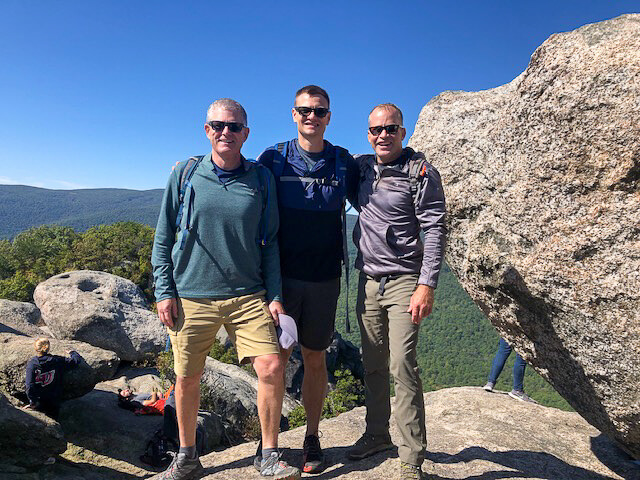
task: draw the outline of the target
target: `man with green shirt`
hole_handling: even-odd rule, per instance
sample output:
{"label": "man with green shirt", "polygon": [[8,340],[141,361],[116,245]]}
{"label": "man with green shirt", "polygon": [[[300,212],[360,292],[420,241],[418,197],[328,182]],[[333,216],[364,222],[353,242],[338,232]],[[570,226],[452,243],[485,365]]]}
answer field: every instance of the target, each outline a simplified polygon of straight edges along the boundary
{"label": "man with green shirt", "polygon": [[[235,344],[240,362],[251,362],[258,377],[257,403],[262,432],[262,453],[261,474],[276,479],[300,479],[300,471],[280,460],[277,443],[284,388],[284,363],[281,357],[275,327],[282,312],[280,266],[277,238],[278,216],[274,179],[268,170],[243,158],[241,148],[249,134],[246,112],[240,104],[230,99],[220,99],[209,105],[204,128],[212,147],[211,153],[192,161],[181,163],[171,174],[164,195],[155,235],[152,257],[158,314],[161,321],[168,328],[174,356],[176,410],[179,429],[180,449],[173,462],[160,478],[164,480],[192,480],[200,477],[204,471],[195,451],[195,434],[201,378],[206,358],[220,326],[224,326]],[[186,181],[183,172],[192,170]]]}

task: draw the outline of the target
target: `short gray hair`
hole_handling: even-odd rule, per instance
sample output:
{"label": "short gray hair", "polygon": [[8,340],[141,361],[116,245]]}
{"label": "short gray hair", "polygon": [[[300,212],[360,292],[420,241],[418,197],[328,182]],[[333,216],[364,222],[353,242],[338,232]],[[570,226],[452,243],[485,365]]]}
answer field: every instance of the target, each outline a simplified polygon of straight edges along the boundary
{"label": "short gray hair", "polygon": [[384,103],[376,106],[372,109],[369,115],[369,116],[377,110],[379,109],[383,109],[394,113],[399,116],[400,122],[402,127],[403,121],[403,116],[402,112],[399,107],[392,103]]}
{"label": "short gray hair", "polygon": [[247,126],[247,114],[245,110],[240,103],[232,99],[228,98],[221,98],[211,103],[207,111],[206,118],[207,123],[213,120],[213,111],[217,108],[230,111],[239,114],[242,118],[244,125]]}

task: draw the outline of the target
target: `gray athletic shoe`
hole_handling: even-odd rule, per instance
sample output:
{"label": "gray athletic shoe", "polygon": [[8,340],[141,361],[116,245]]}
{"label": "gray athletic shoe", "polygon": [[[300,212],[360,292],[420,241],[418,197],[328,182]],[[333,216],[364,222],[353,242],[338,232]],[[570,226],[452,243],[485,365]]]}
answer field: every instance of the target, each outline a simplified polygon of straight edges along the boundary
{"label": "gray athletic shoe", "polygon": [[169,466],[158,478],[160,480],[195,480],[199,479],[204,471],[203,467],[198,457],[194,459],[190,459],[183,453],[178,453],[174,458],[173,462]]}
{"label": "gray athletic shoe", "polygon": [[394,448],[394,445],[391,440],[390,435],[375,435],[364,433],[361,437],[348,452],[348,458],[351,460],[359,460],[375,454],[379,452]]}
{"label": "gray athletic shoe", "polygon": [[300,469],[289,465],[284,461],[280,459],[282,453],[274,452],[267,457],[262,459],[260,471],[260,475],[271,477],[275,480],[299,480],[301,477]]}
{"label": "gray athletic shoe", "polygon": [[531,398],[522,391],[517,390],[513,389],[507,394],[511,397],[520,401],[532,403],[536,404],[539,402],[537,402]]}
{"label": "gray athletic shoe", "polygon": [[407,463],[401,461],[400,466],[400,480],[426,480],[427,478],[424,472],[423,473],[420,466]]}
{"label": "gray athletic shoe", "polygon": [[495,386],[495,384],[494,382],[490,382],[488,381],[484,386],[483,388],[485,391],[492,392]]}
{"label": "gray athletic shoe", "polygon": [[260,440],[256,451],[253,463],[254,468],[260,473],[262,461],[262,440]]}

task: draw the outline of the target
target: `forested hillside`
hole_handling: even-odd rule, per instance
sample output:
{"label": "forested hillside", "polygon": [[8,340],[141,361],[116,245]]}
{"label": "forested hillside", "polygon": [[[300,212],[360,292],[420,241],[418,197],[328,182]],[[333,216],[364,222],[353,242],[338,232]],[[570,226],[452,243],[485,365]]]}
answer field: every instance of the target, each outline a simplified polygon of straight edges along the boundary
{"label": "forested hillside", "polygon": [[[151,297],[149,260],[153,231],[149,227],[130,222],[96,226],[83,233],[62,227],[40,227],[22,233],[10,241],[0,239],[0,298],[29,301],[37,283],[64,270],[88,268],[107,271],[133,280]],[[495,330],[460,286],[455,277],[445,265],[441,274],[433,313],[422,325],[418,350],[420,368],[425,390],[433,390],[451,386],[484,385],[499,338]],[[15,196],[10,195],[11,186],[0,186],[0,198],[13,202],[13,210],[2,204],[0,211],[0,231],[14,237],[19,224],[27,227],[44,223],[75,224],[78,231],[91,227],[90,218],[109,218],[98,223],[107,223],[137,215],[146,215],[145,224],[155,226],[162,190],[139,192],[123,190],[73,191],[64,192],[35,189],[21,201],[18,195],[23,187],[14,190]],[[359,346],[359,332],[355,315],[358,272],[351,268],[349,286],[349,306],[352,334],[345,334],[345,318],[346,286],[344,280],[336,321],[338,331],[346,338]],[[567,409],[568,405],[533,369],[526,369],[525,390],[535,399],[546,405]],[[499,379],[497,389],[510,390],[512,357]],[[355,248],[351,240],[351,233],[357,217],[348,215],[348,242],[352,266],[355,256]]]}
{"label": "forested hillside", "polygon": [[154,226],[157,220],[163,190],[157,189],[144,191],[119,189],[52,190],[20,185],[0,185],[0,238],[10,238],[35,225],[54,224],[73,227],[76,231],[83,231],[93,226],[124,221],[133,221]]}

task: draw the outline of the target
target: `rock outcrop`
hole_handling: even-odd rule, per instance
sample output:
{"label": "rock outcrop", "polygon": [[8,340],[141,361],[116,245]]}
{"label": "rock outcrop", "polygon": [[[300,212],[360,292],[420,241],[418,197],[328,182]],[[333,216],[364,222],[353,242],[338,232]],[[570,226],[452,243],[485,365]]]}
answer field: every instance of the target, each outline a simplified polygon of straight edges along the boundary
{"label": "rock outcrop", "polygon": [[[628,456],[577,414],[514,400],[503,392],[489,393],[477,387],[460,387],[425,393],[425,400],[428,443],[427,456],[423,468],[434,480],[467,479],[616,480],[640,478],[640,468],[632,464]],[[399,462],[396,451],[383,452],[357,462],[347,460],[347,451],[364,431],[364,407],[360,407],[335,418],[321,421],[320,429],[323,433],[322,444],[328,467],[317,479],[365,480],[398,478]],[[257,442],[251,442],[208,455],[201,459],[206,471],[203,480],[244,480],[248,478],[259,478],[252,465]],[[295,465],[300,465],[305,426],[280,434],[279,443],[285,450],[284,459]],[[390,431],[395,444],[399,442],[398,431],[392,419]]]}
{"label": "rock outcrop", "polygon": [[59,424],[55,421],[38,412],[20,409],[13,405],[4,394],[0,391],[0,429],[1,435],[0,446],[0,478],[5,478],[3,472],[21,472],[20,468],[16,469],[15,467],[24,467],[29,468],[42,466],[50,456],[64,452],[66,448],[66,442]]}
{"label": "rock outcrop", "polygon": [[[50,353],[57,355],[66,356],[68,350],[75,350],[85,359],[77,367],[66,372],[64,379],[64,398],[68,399],[81,396],[91,391],[97,383],[112,378],[119,364],[119,360],[113,352],[94,347],[85,343],[76,341],[64,341],[51,339]],[[0,388],[11,395],[20,395],[25,393],[26,365],[28,360],[35,355],[33,343],[33,338],[7,333],[0,333]]]}
{"label": "rock outcrop", "polygon": [[[235,441],[257,434],[259,428],[257,404],[257,379],[237,366],[223,363],[211,358],[207,357],[202,378],[201,408],[214,412],[224,420],[227,432],[230,438]],[[285,395],[281,420],[281,429],[285,430],[289,427],[286,415],[291,409],[299,404],[287,395]]]}
{"label": "rock outcrop", "polygon": [[[137,392],[149,392],[148,387],[162,388],[158,377],[151,373],[152,369],[145,369],[137,372],[133,369],[128,369],[116,379],[100,383],[89,394],[65,403],[61,410],[60,423],[71,446],[63,455],[65,459],[77,463],[90,463],[89,467],[95,472],[107,469],[114,471],[113,475],[106,475],[105,478],[128,478],[126,474],[133,474],[139,477],[147,476],[154,469],[140,461],[147,442],[163,424],[163,417],[158,415],[136,415],[132,412],[118,407],[117,403],[117,389],[125,386],[138,385]],[[224,431],[221,419],[217,415],[200,411],[197,422],[205,426],[207,434],[206,452],[210,452],[221,445],[224,439]]]}
{"label": "rock outcrop", "polygon": [[615,439],[634,456],[640,459],[640,15],[633,14],[586,26],[567,33],[553,35],[535,51],[525,72],[507,85],[481,92],[445,92],[432,99],[422,110],[409,146],[424,152],[441,173],[447,199],[449,235],[446,260],[470,296],[509,342],[587,421]]}
{"label": "rock outcrop", "polygon": [[[364,369],[359,349],[350,342],[343,339],[340,334],[336,332],[333,340],[330,346],[326,350],[326,362],[328,374],[329,386],[331,389],[335,388],[336,380],[334,374],[336,370],[343,369],[350,370],[356,379],[364,380]],[[286,368],[286,391],[293,398],[300,400],[302,393],[302,384],[304,373],[302,354],[299,346],[296,346],[293,350]]]}
{"label": "rock outcrop", "polygon": [[26,302],[17,302],[4,299],[0,299],[0,333],[8,333],[19,334],[29,336],[48,336],[39,326],[41,319],[40,311],[34,304]]}
{"label": "rock outcrop", "polygon": [[162,352],[166,342],[166,332],[155,314],[151,311],[142,292],[133,282],[108,273],[93,271],[74,271],[54,276],[39,284],[34,293],[34,299],[42,314],[42,318],[56,338],[82,341],[101,348],[113,351],[123,360],[133,361],[140,360],[145,354]]}

